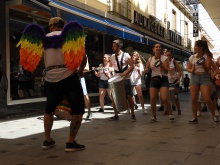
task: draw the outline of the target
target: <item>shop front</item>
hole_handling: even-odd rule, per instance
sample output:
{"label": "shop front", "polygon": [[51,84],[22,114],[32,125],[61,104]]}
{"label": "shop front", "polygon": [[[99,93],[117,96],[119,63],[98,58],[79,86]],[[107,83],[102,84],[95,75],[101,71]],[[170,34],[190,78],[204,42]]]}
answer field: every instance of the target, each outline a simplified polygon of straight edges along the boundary
{"label": "shop front", "polygon": [[[104,53],[112,54],[112,41],[117,38],[123,40],[125,49],[132,46],[132,50],[145,49],[144,44],[144,36],[136,31],[111,20],[108,20],[98,16],[79,9],[75,7],[56,1],[51,1],[48,5],[27,1],[10,1],[10,3],[6,3],[6,25],[7,29],[6,36],[6,42],[7,46],[6,53],[6,73],[8,81],[7,105],[12,105],[29,103],[34,102],[45,102],[45,86],[44,79],[45,71],[43,58],[37,68],[34,72],[28,72],[21,67],[19,60],[19,48],[15,47],[19,41],[23,31],[28,24],[32,23],[36,23],[44,28],[45,32],[49,32],[48,25],[48,20],[54,16],[60,16],[66,21],[77,20],[84,27],[86,38],[86,52],[88,56],[90,69],[92,67],[97,67],[102,61]],[[98,96],[98,79],[92,71],[85,73],[86,85],[90,96]]]}

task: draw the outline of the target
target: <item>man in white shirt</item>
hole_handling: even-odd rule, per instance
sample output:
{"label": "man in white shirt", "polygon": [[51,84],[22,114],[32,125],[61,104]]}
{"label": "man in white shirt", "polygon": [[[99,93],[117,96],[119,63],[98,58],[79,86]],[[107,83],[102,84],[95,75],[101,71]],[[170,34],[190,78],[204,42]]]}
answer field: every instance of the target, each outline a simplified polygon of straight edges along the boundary
{"label": "man in white shirt", "polygon": [[[130,75],[129,73],[134,69],[134,65],[132,60],[129,54],[125,52],[124,53],[121,49],[123,45],[122,41],[120,40],[114,40],[113,42],[112,49],[115,54],[114,54],[111,56],[109,68],[110,70],[115,72],[115,75],[113,76],[119,76],[123,77],[124,81],[126,96],[128,102],[131,109],[131,119],[132,121],[136,121],[136,118],[134,112],[134,105],[133,96],[130,79]],[[118,112],[116,108],[114,100],[113,101],[113,106],[115,115],[114,116],[109,119],[111,120],[117,120],[119,119]]]}

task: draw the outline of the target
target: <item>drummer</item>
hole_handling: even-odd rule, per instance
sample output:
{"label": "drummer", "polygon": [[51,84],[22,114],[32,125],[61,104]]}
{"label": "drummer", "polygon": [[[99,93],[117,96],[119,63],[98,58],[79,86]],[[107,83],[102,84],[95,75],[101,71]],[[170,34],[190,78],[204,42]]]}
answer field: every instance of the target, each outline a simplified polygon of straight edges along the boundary
{"label": "drummer", "polygon": [[[126,98],[129,104],[129,106],[131,109],[131,119],[132,121],[136,121],[136,118],[134,112],[134,103],[132,89],[130,79],[130,75],[129,73],[134,69],[134,65],[130,56],[128,53],[122,51],[121,49],[123,45],[122,41],[118,39],[113,41],[112,49],[114,53],[111,57],[110,60],[109,70],[115,72],[115,75],[113,76],[119,76],[123,77],[125,85]],[[113,101],[113,107],[115,115],[114,116],[109,119],[111,120],[119,120],[118,111],[116,108],[116,106],[114,100]]]}

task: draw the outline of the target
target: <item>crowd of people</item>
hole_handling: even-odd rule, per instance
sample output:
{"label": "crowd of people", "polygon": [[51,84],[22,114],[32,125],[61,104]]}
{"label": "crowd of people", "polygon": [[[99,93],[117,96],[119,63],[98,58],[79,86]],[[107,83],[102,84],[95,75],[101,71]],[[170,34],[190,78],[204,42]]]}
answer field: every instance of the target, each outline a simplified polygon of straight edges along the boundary
{"label": "crowd of people", "polygon": [[[178,115],[182,115],[180,101],[178,96],[180,83],[182,76],[182,72],[177,61],[172,56],[172,51],[168,48],[163,51],[161,45],[157,42],[153,47],[152,52],[152,56],[148,58],[144,64],[142,63],[141,56],[136,50],[130,54],[122,50],[123,44],[121,40],[117,39],[112,42],[112,48],[114,55],[104,54],[102,63],[97,68],[92,67],[93,72],[99,79],[99,95],[100,109],[97,111],[104,113],[105,96],[107,92],[112,102],[112,106],[114,111],[114,116],[110,117],[110,120],[119,120],[119,112],[112,93],[117,94],[118,93],[110,88],[109,80],[115,77],[121,77],[123,82],[127,106],[131,115],[131,121],[136,121],[135,110],[134,112],[136,101],[134,95],[134,91],[136,92],[143,114],[148,114],[147,110],[144,104],[144,98],[142,92],[142,74],[147,74],[150,78],[149,90],[150,98],[150,105],[151,113],[150,122],[157,122],[157,114],[156,105],[159,97],[161,105],[160,109],[165,109],[164,115],[168,115],[170,122],[174,122],[175,118],[172,111],[177,107]],[[88,111],[87,119],[92,120],[92,115],[90,102],[87,91],[84,76],[85,67],[88,62],[86,54],[84,54],[81,64],[75,72],[65,67],[55,67],[45,74],[46,91],[46,96],[47,100],[44,117],[44,121],[45,139],[42,146],[43,149],[48,149],[55,146],[55,142],[50,136],[53,124],[53,114],[55,109],[65,96],[72,110],[71,114],[69,138],[65,150],[66,152],[86,149],[85,146],[77,143],[75,139],[81,124],[83,114],[85,113],[85,104]],[[215,83],[219,78],[218,74],[220,65],[220,58],[214,63],[213,56],[209,49],[206,41],[199,40],[195,42],[194,50],[195,54],[190,56],[186,70],[191,74],[191,79],[186,73],[183,81],[185,93],[190,89],[193,118],[188,123],[198,123],[198,117],[201,106],[201,102],[205,104],[211,112],[214,123],[219,123],[217,111],[218,106],[217,101],[217,88]],[[56,48],[50,47],[44,50],[44,57],[45,67],[63,65],[63,54],[60,47]],[[60,17],[50,18],[49,24],[50,32],[46,37],[53,37],[61,34],[64,26],[64,22]],[[199,99],[199,92],[200,94],[202,99]],[[172,94],[174,99],[170,99]]]}

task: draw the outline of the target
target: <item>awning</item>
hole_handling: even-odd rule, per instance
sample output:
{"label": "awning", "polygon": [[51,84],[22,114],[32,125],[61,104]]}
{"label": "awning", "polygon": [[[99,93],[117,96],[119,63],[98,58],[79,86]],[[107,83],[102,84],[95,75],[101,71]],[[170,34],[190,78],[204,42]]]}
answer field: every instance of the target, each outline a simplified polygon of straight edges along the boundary
{"label": "awning", "polygon": [[[120,38],[131,40],[136,42],[143,43],[144,39],[143,41],[144,36],[141,34],[132,29],[113,21],[104,18],[88,12],[79,9],[64,3],[60,2],[56,0],[51,0],[49,3],[50,8],[51,6],[52,16],[56,16],[58,15],[60,16],[67,21],[76,20],[81,24],[84,26],[104,32],[105,32],[112,35],[122,37]],[[59,11],[56,9],[60,9]]]}
{"label": "awning", "polygon": [[182,55],[188,58],[192,55],[192,52],[188,52],[184,50],[182,50]]}

